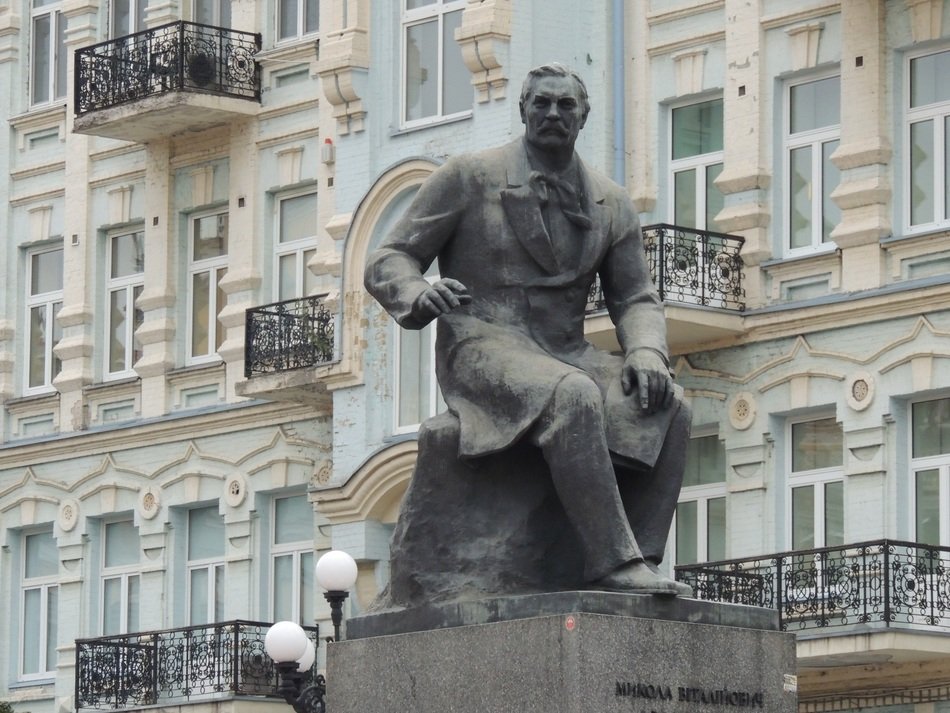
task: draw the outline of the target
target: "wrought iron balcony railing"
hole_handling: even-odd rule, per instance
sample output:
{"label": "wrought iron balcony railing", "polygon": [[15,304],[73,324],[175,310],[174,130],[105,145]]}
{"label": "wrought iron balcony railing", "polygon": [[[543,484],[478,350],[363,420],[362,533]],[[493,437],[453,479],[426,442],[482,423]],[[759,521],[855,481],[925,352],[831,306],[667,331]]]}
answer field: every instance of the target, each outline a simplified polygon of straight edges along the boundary
{"label": "wrought iron balcony railing", "polygon": [[[643,226],[644,245],[651,274],[662,301],[707,306],[733,311],[744,311],[743,262],[740,251],[744,241],[742,237],[664,224]],[[605,306],[599,282],[595,282],[589,295],[587,311],[591,313],[603,310]]]}
{"label": "wrought iron balcony railing", "polygon": [[77,50],[75,57],[75,112],[77,116],[151,96],[177,91],[204,92],[259,101],[261,93],[260,69],[254,57],[261,47],[261,35],[182,21],[178,21]]}
{"label": "wrought iron balcony railing", "polygon": [[[236,620],[212,624],[91,639],[76,640],[76,671],[75,704],[77,709],[132,709],[155,705],[170,705],[224,695],[254,695],[278,698],[277,688],[279,681],[277,670],[264,648],[264,639],[271,623]],[[319,637],[318,627],[303,627],[316,647]]]}
{"label": "wrought iron balcony railing", "polygon": [[676,567],[676,578],[691,585],[698,599],[759,606],[777,609],[782,630],[799,630],[860,624],[887,627],[935,627],[950,631],[950,548],[887,539],[862,543],[782,553],[754,558]]}
{"label": "wrought iron balcony railing", "polygon": [[333,314],[326,308],[323,295],[287,300],[249,309],[246,313],[245,356],[245,377],[249,378],[254,375],[295,369],[333,362],[336,358],[334,346],[335,323]]}

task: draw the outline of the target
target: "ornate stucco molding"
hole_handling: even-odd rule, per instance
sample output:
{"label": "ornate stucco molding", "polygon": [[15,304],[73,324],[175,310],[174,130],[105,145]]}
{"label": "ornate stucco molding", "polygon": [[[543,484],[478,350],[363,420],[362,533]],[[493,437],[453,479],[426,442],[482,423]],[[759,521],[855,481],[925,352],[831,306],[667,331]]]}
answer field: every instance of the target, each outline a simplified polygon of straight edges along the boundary
{"label": "ornate stucco molding", "polygon": [[461,26],[455,30],[455,39],[459,43],[465,65],[472,74],[472,83],[476,90],[476,100],[481,103],[505,98],[509,79],[506,65],[511,33],[511,0],[469,0],[463,12]]}
{"label": "ornate stucco molding", "polygon": [[347,0],[346,12],[327,20],[340,29],[326,31],[321,39],[320,58],[317,64],[317,72],[321,79],[324,93],[333,108],[333,116],[337,122],[337,134],[342,135],[363,130],[366,111],[359,86],[369,67],[369,36],[368,25],[369,13],[368,0]]}

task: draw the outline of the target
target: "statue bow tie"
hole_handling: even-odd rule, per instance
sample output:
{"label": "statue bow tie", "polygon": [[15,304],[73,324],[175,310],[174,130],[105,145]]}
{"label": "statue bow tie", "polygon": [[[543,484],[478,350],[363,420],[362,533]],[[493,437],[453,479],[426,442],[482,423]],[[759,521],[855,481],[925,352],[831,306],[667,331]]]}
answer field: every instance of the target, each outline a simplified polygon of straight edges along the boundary
{"label": "statue bow tie", "polygon": [[556,197],[562,212],[569,221],[585,230],[589,230],[592,226],[592,221],[581,209],[579,197],[576,189],[568,182],[554,176],[537,171],[533,171],[529,174],[528,185],[537,196],[542,206],[548,203],[552,194]]}

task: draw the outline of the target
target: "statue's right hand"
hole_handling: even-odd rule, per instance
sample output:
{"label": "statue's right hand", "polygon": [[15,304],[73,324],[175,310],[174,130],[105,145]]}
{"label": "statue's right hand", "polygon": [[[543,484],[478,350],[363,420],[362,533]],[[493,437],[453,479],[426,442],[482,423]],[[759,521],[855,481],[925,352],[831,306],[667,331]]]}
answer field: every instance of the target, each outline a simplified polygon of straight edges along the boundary
{"label": "statue's right hand", "polygon": [[467,287],[457,280],[450,278],[444,278],[432,284],[417,297],[412,308],[413,316],[422,323],[427,323],[443,314],[450,312],[461,305],[470,303],[472,298],[468,291]]}

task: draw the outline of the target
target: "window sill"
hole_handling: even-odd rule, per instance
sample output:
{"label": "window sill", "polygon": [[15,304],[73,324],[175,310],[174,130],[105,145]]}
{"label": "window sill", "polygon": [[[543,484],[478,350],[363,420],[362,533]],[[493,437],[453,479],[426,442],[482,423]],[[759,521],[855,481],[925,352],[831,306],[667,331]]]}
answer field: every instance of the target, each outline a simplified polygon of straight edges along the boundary
{"label": "window sill", "polygon": [[[50,687],[54,686],[56,681],[55,676],[49,678],[23,679],[12,682],[7,686],[11,690],[19,690],[31,688]],[[53,698],[53,692],[49,690],[48,694],[43,695],[31,696],[24,700],[41,700]]]}
{"label": "window sill", "polygon": [[437,117],[423,123],[415,124],[408,126],[403,126],[390,132],[390,137],[394,138],[399,136],[411,134],[416,132],[469,120],[473,119],[473,111],[469,111],[445,117]]}

